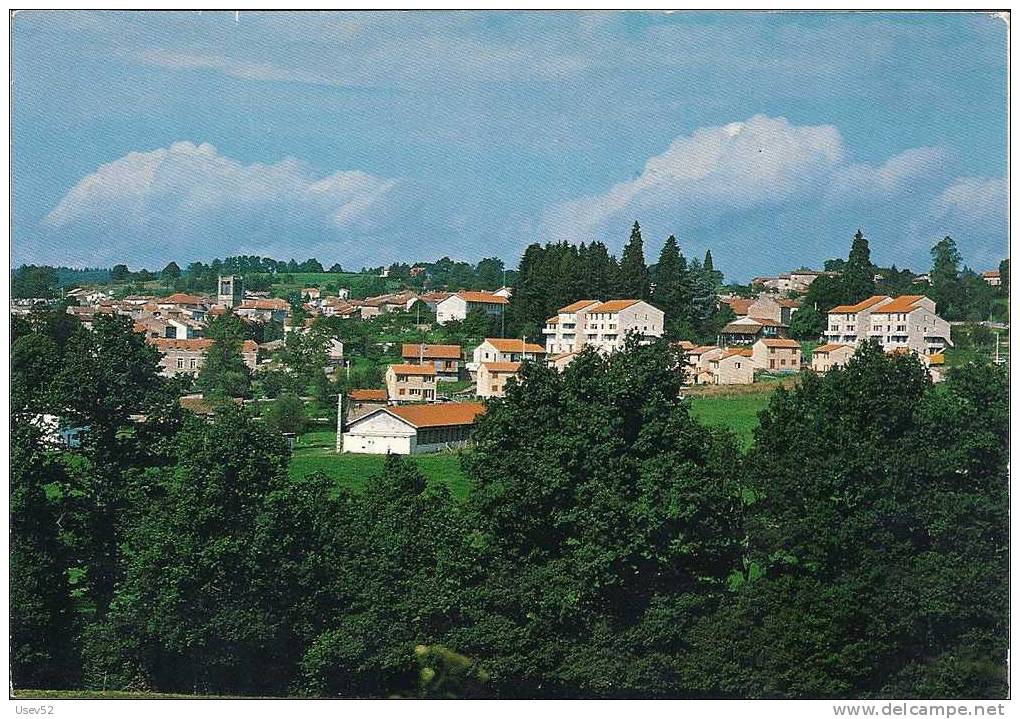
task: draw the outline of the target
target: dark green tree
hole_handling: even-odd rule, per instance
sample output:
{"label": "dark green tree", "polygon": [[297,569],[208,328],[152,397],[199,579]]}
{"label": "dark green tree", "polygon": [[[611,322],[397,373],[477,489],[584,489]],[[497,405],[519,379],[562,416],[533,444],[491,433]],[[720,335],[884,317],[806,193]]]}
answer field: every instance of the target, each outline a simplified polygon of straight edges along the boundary
{"label": "dark green tree", "polygon": [[251,388],[250,372],[241,355],[242,344],[246,337],[246,330],[242,321],[230,312],[214,319],[210,324],[205,335],[214,341],[206,353],[205,360],[196,380],[196,386],[212,398],[249,397]]}
{"label": "dark green tree", "polygon": [[161,278],[165,281],[171,282],[177,279],[181,276],[181,271],[176,262],[171,261],[161,270]]}
{"label": "dark green tree", "polygon": [[650,296],[650,280],[648,268],[645,263],[642,238],[639,224],[635,221],[631,231],[629,240],[625,246],[621,255],[616,293],[617,297],[622,298],[647,300]]}
{"label": "dark green tree", "polygon": [[854,236],[848,258],[840,276],[842,297],[842,302],[849,304],[854,304],[875,294],[875,269],[871,262],[869,244],[860,229]]}

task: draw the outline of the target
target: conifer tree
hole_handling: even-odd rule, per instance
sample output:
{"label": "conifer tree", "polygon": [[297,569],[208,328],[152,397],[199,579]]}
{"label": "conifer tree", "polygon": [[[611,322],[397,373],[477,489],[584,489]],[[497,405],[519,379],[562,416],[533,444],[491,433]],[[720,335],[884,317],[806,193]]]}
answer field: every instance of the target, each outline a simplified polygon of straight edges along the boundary
{"label": "conifer tree", "polygon": [[647,300],[650,294],[650,284],[648,268],[645,263],[642,238],[639,223],[635,221],[631,233],[630,238],[623,251],[620,262],[619,280],[616,294],[620,298]]}

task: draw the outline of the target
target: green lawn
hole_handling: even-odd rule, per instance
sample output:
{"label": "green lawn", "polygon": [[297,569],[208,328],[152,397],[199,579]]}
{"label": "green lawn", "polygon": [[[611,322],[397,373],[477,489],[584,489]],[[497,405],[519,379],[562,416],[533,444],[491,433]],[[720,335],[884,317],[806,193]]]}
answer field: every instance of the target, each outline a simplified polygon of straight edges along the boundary
{"label": "green lawn", "polygon": [[[372,476],[381,473],[385,457],[381,455],[339,454],[335,453],[336,431],[316,431],[304,434],[296,441],[290,466],[291,477],[301,477],[315,471],[322,472],[348,487],[361,488]],[[469,484],[460,467],[460,455],[456,453],[435,453],[410,457],[430,482],[442,482],[447,484],[453,497],[462,498],[468,495]]]}
{"label": "green lawn", "polygon": [[771,391],[741,394],[697,395],[691,397],[692,415],[703,424],[711,426],[721,426],[730,430],[736,435],[742,450],[746,451],[752,443],[754,430],[758,425],[757,413],[767,405]]}

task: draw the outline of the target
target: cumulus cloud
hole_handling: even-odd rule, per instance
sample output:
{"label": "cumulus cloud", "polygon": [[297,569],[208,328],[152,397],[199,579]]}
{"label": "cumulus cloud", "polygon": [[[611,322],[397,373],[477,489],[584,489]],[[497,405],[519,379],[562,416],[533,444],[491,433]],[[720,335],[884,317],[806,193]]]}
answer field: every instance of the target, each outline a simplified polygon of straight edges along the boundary
{"label": "cumulus cloud", "polygon": [[400,200],[401,181],[351,169],[321,176],[304,162],[289,158],[274,164],[244,164],[220,154],[214,146],[183,141],[166,148],[131,153],[102,166],[76,184],[45,217],[42,230],[52,237],[91,238],[80,260],[92,265],[131,258],[143,262],[161,262],[171,259],[186,260],[245,251],[277,256],[322,252],[335,256],[357,254],[359,261],[373,259],[370,245],[389,242],[394,238],[387,232],[407,198]]}
{"label": "cumulus cloud", "polygon": [[[687,248],[700,252],[711,246],[718,266],[720,258],[747,271],[777,271],[788,265],[818,264],[827,257],[844,256],[849,239],[859,225],[871,229],[877,240],[877,261],[915,262],[924,255],[935,231],[932,223],[918,223],[918,217],[953,218],[962,224],[960,233],[985,248],[1005,241],[1004,226],[993,226],[1005,209],[1004,181],[978,177],[958,181],[952,186],[945,153],[938,147],[911,148],[877,163],[852,162],[839,130],[832,125],[796,126],[786,119],[758,115],[742,122],[702,128],[675,139],[664,152],[647,160],[637,177],[616,184],[603,193],[555,205],[545,213],[538,232],[550,238],[576,241],[602,239],[618,250],[632,221],[640,220],[648,239],[673,233],[691,240]],[[652,239],[649,261],[659,246]]]}

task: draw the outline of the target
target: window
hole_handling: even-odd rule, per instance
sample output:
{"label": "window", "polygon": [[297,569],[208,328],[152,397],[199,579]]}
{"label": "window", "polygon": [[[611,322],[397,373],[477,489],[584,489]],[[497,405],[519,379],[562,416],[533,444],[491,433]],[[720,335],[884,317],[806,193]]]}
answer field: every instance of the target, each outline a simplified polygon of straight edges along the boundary
{"label": "window", "polygon": [[398,391],[398,395],[402,396],[405,395],[405,389],[401,388]]}
{"label": "window", "polygon": [[183,369],[185,365],[184,362],[184,358],[180,357],[178,357],[176,363],[177,361],[177,368],[179,369]]}
{"label": "window", "polygon": [[197,367],[198,361],[197,363],[197,358],[192,358],[190,361],[190,368],[192,369],[196,369]]}

